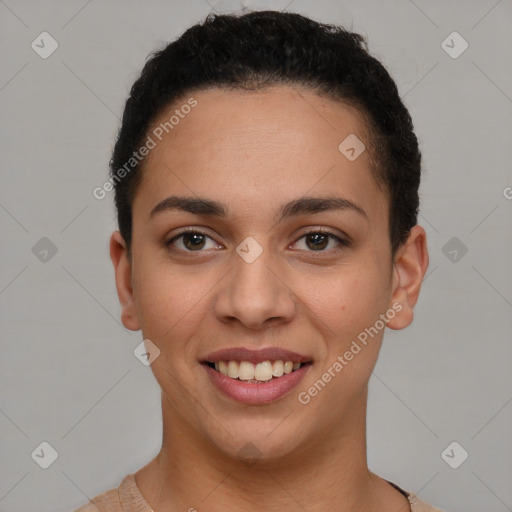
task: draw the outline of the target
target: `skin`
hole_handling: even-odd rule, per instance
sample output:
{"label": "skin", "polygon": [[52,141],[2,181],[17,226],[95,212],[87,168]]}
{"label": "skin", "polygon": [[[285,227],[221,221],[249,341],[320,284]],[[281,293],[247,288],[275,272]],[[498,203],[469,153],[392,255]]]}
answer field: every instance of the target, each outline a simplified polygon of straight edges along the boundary
{"label": "skin", "polygon": [[[362,332],[397,302],[402,308],[386,326],[399,330],[410,324],[428,262],[425,229],[415,226],[392,260],[388,228],[388,196],[370,172],[369,149],[351,163],[337,148],[350,133],[365,141],[364,123],[357,110],[299,87],[279,86],[256,92],[225,91],[217,88],[193,93],[198,105],[150,152],[145,162],[144,177],[133,202],[133,237],[131,258],[120,232],[112,233],[110,249],[125,328],[139,330],[162,351],[151,367],[162,390],[163,444],[158,456],[135,474],[138,488],[155,512],[186,510],[232,511],[279,510],[397,512],[410,510],[406,498],[384,480],[369,471],[366,461],[366,413],[368,382],[381,346],[384,328],[305,406],[298,402],[297,394],[310,388]],[[314,363],[296,389],[276,402],[263,405],[245,405],[228,398],[212,385],[199,361],[214,350],[238,346],[256,349],[274,345],[310,356]],[[351,209],[306,213],[276,223],[274,217],[283,203],[306,196],[320,197],[336,195],[350,200],[365,210],[365,216]],[[149,217],[153,207],[170,195],[201,197],[221,202],[229,209],[227,218],[216,218],[175,210]],[[166,242],[188,225],[208,234],[200,253],[182,238],[167,247]],[[259,243],[264,252],[249,264],[234,250],[249,235]],[[321,228],[351,241],[348,247],[328,238],[320,252],[305,235]],[[254,460],[247,462],[239,453],[248,442],[256,447]],[[155,126],[164,121],[187,99],[162,113]]]}

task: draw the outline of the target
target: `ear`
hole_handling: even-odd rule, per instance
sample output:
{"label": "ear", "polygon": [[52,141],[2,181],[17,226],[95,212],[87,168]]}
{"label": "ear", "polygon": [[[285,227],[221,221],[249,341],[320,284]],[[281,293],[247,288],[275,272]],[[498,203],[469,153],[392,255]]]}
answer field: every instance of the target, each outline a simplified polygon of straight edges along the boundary
{"label": "ear", "polygon": [[426,232],[421,226],[417,225],[412,228],[407,240],[398,250],[394,258],[392,280],[392,289],[391,304],[399,303],[402,306],[395,316],[387,322],[387,326],[396,330],[405,328],[411,323],[414,317],[413,309],[418,299],[421,286],[424,276],[428,267],[429,259],[426,240]]}
{"label": "ear", "polygon": [[116,231],[111,235],[110,242],[110,255],[115,271],[115,278],[117,291],[122,310],[121,316],[121,320],[123,324],[127,329],[136,331],[141,329],[135,305],[134,296],[131,280],[131,265],[126,244],[120,232]]}

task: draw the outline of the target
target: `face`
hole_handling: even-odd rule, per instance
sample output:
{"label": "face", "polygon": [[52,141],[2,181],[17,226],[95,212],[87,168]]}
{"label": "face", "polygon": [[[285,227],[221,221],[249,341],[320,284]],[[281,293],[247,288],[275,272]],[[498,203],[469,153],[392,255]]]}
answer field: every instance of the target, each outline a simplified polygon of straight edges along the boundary
{"label": "face", "polygon": [[[372,176],[368,150],[353,161],[339,150],[340,143],[353,134],[365,143],[364,123],[355,109],[305,90],[282,86],[258,92],[232,92],[216,89],[191,94],[198,104],[155,143],[145,161],[144,175],[133,202],[132,260],[128,260],[118,233],[112,236],[112,250],[125,327],[142,332],[161,352],[150,366],[162,390],[164,406],[181,429],[229,456],[236,456],[251,442],[262,458],[285,455],[300,447],[314,446],[316,440],[345,435],[360,422],[369,377],[376,362],[386,322],[401,327],[407,323],[407,295],[400,283],[409,275],[392,264],[388,226],[388,197]],[[165,123],[187,98],[157,118],[153,129]],[[302,364],[289,374],[286,362]]]}

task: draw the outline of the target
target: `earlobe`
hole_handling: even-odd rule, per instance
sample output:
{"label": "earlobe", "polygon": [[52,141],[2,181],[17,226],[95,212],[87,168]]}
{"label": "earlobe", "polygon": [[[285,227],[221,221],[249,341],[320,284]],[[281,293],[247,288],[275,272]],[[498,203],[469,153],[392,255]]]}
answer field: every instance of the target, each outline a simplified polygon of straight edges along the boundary
{"label": "earlobe", "polygon": [[398,249],[393,266],[393,276],[391,304],[400,303],[402,307],[399,313],[387,323],[387,326],[393,329],[402,329],[408,326],[412,321],[414,317],[414,307],[417,302],[422,282],[428,266],[429,260],[425,231],[421,226],[417,225],[412,228],[406,242]]}
{"label": "earlobe", "polygon": [[140,324],[135,306],[134,295],[131,280],[131,263],[128,256],[128,252],[126,244],[122,236],[118,230],[111,234],[110,243],[110,255],[114,268],[117,293],[122,310],[121,315],[121,320],[124,326],[128,329],[134,331],[140,330]]}

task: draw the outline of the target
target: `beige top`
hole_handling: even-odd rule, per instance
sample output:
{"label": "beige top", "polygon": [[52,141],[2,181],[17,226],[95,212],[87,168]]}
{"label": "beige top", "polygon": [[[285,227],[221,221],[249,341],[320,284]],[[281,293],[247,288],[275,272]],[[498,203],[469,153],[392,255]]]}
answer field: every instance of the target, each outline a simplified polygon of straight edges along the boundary
{"label": "beige top", "polygon": [[[102,494],[94,498],[87,504],[75,510],[75,512],[154,512],[141,494],[136,484],[135,478],[134,474],[128,474],[122,481],[118,488],[109,490]],[[404,491],[395,484],[390,482],[393,486],[408,498],[412,512],[442,512],[441,510],[426,503],[412,493]]]}

